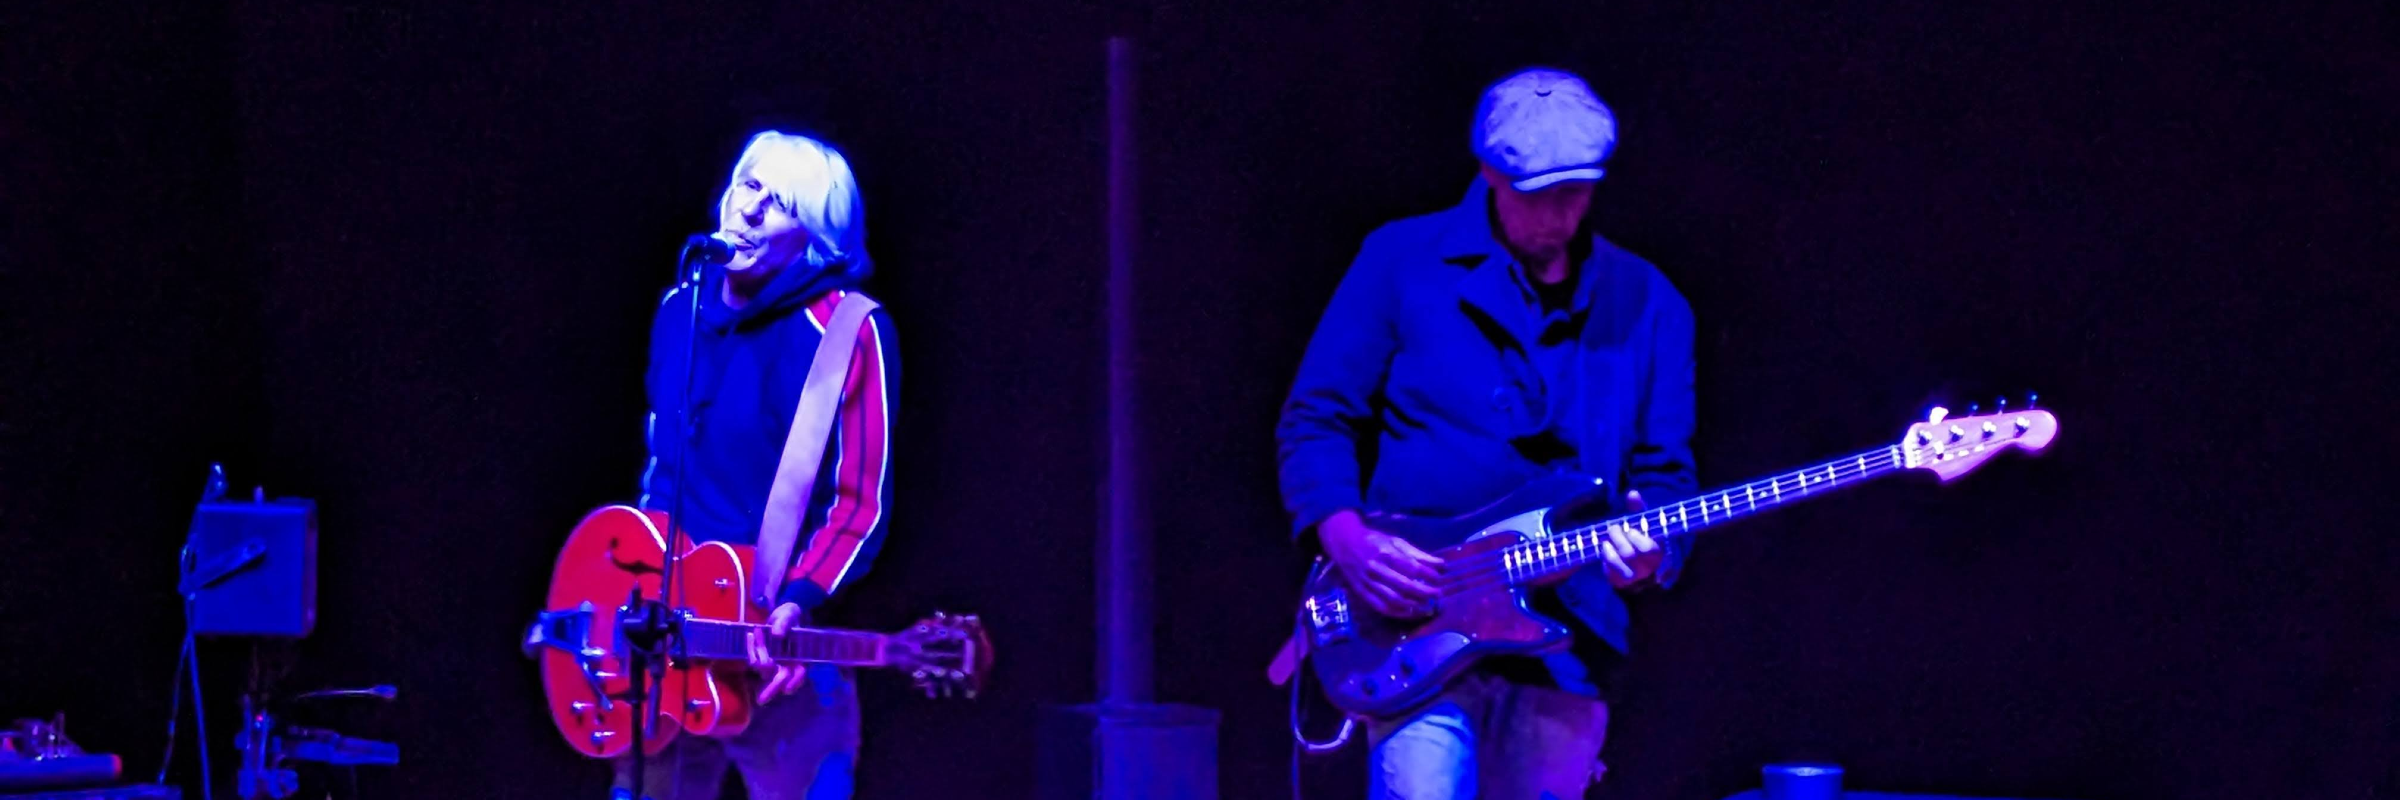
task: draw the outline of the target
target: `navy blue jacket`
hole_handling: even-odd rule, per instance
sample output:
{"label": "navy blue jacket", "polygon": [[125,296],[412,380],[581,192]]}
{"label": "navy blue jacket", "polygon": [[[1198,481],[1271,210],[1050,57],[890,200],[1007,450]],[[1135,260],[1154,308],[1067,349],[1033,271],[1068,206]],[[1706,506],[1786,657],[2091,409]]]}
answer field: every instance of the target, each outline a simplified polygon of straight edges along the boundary
{"label": "navy blue jacket", "polygon": [[[1367,237],[1315,330],[1278,423],[1279,483],[1295,534],[1312,543],[1314,526],[1342,508],[1447,517],[1479,509],[1537,477],[1564,472],[1605,479],[1618,497],[1631,488],[1653,507],[1687,499],[1698,489],[1690,442],[1694,427],[1693,315],[1688,304],[1654,265],[1594,235],[1578,246],[1577,286],[1563,309],[1546,310],[1519,266],[1494,234],[1487,186],[1478,178],[1457,207],[1384,225]],[[1557,597],[1591,633],[1619,653],[1627,651],[1627,608],[1596,563],[1556,587]],[[1595,694],[1589,649],[1544,659],[1561,688]],[[1680,537],[1669,545],[1655,583],[1672,585],[1689,551]]]}
{"label": "navy blue jacket", "polygon": [[[864,269],[810,270],[797,263],[780,274],[739,311],[722,303],[720,271],[704,273],[696,342],[691,320],[689,283],[668,292],[654,319],[646,387],[651,409],[647,434],[650,456],[637,506],[673,512],[679,494],[683,505],[678,523],[696,540],[755,545],[765,506],[815,350],[839,298],[854,289]],[[850,370],[797,541],[777,600],[813,609],[867,572],[887,532],[892,422],[899,376],[897,339],[891,318],[879,307],[861,324]],[[688,414],[684,402],[686,347],[694,348]],[[687,459],[679,430],[691,436]]]}

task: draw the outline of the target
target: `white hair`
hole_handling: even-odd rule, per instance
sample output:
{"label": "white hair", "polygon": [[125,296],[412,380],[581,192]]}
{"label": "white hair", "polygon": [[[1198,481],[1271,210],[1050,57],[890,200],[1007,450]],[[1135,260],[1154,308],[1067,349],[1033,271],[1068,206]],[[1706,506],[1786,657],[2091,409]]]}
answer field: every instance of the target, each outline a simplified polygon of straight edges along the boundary
{"label": "white hair", "polygon": [[747,170],[779,206],[802,225],[809,241],[803,259],[814,271],[837,267],[863,278],[872,267],[865,250],[864,208],[858,185],[846,158],[832,146],[810,137],[768,130],[752,136],[732,169],[717,209],[721,219],[730,209],[736,184]]}

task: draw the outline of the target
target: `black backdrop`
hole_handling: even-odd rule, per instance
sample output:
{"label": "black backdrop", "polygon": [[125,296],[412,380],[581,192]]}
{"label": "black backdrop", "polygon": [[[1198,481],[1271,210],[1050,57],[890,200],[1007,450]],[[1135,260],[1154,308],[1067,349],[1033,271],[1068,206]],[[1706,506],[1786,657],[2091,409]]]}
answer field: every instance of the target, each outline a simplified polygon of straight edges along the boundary
{"label": "black backdrop", "polygon": [[[1101,342],[1103,37],[1117,29],[1143,36],[1145,431],[1154,447],[1161,698],[1222,709],[1225,797],[1285,792],[1284,698],[1260,681],[1301,566],[1286,550],[1272,480],[1272,417],[1318,311],[1360,237],[1381,221],[1453,203],[1470,173],[1464,122],[1480,84],[1527,61],[1583,67],[1620,115],[1623,144],[1596,202],[1606,235],[1661,264],[1698,310],[1703,482],[1718,485],[1888,440],[1925,408],[2038,390],[2065,432],[2042,459],[2005,459],[1952,486],[1890,482],[1748,522],[1704,542],[1683,589],[1639,602],[1634,696],[1616,708],[1603,797],[1721,798],[1776,758],[1837,759],[1855,787],[2078,797],[2359,797],[2394,788],[2393,556],[2374,477],[2397,443],[2371,403],[2394,378],[2389,319],[2400,63],[2392,9],[1992,8],[1859,0],[1805,8],[1383,2],[1298,11],[1177,4],[1043,7],[982,3],[429,4],[184,1],[9,5],[3,21],[6,380],[0,380],[1,714],[69,714],[71,735],[147,776],[159,759],[175,655],[174,555],[206,464],[324,507],[322,625],[296,652],[289,685],[396,682],[401,701],[337,719],[347,732],[400,742],[405,766],[359,773],[368,796],[599,797],[606,770],[570,756],[539,712],[533,668],[515,649],[559,540],[588,507],[630,497],[640,465],[640,353],[679,236],[699,230],[743,135],[769,124],[823,133],[853,154],[904,353],[893,541],[852,601],[862,622],[894,626],[936,608],[982,612],[1002,650],[995,689],[972,704],[915,700],[891,680],[867,681],[866,796],[1027,796],[1036,704],[1089,699]],[[238,647],[206,646],[221,763]],[[1312,797],[1357,793],[1356,752],[1309,766]],[[175,779],[191,777],[188,725]]]}

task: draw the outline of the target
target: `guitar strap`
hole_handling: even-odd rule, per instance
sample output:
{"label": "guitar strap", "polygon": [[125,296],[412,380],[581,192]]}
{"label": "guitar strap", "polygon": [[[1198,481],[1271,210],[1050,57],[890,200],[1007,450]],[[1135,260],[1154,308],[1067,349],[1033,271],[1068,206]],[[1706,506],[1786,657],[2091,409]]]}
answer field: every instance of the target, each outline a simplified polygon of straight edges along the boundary
{"label": "guitar strap", "polygon": [[763,515],[752,582],[755,601],[771,609],[790,566],[793,549],[820,470],[830,430],[848,376],[859,331],[868,313],[880,305],[861,292],[850,291],[839,301],[814,354]]}
{"label": "guitar strap", "polygon": [[1270,662],[1267,672],[1268,679],[1271,685],[1281,687],[1297,672],[1300,660],[1306,656],[1306,642],[1296,633],[1287,639]]}

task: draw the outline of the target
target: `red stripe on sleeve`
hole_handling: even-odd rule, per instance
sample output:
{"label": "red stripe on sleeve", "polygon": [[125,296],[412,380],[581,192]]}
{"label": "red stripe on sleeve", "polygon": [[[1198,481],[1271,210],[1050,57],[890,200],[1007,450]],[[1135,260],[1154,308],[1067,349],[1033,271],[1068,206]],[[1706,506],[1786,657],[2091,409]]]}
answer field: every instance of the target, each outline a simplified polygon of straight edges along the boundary
{"label": "red stripe on sleeve", "polygon": [[834,499],[823,526],[811,536],[807,548],[793,566],[786,580],[807,580],[829,595],[838,588],[863,545],[879,529],[885,506],[882,494],[888,467],[889,420],[882,346],[877,322],[870,316],[861,326],[837,420],[838,440]]}

